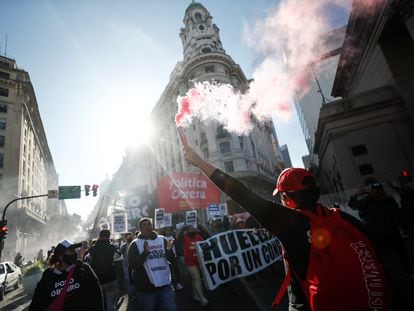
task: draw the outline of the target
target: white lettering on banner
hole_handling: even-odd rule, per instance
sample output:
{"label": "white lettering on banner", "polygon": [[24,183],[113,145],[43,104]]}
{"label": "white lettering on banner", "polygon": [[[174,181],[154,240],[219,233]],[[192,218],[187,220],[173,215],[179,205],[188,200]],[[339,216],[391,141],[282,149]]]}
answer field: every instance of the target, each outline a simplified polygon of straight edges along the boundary
{"label": "white lettering on banner", "polygon": [[197,242],[196,248],[201,270],[203,274],[206,286],[210,291],[216,288],[220,285],[233,279],[249,275],[258,272],[282,258],[280,243],[277,238],[273,236],[267,231],[263,229],[257,230],[253,229],[237,230],[229,231],[217,234],[204,241]]}
{"label": "white lettering on banner", "polygon": [[169,186],[170,190],[175,186],[175,187],[180,188],[202,188],[206,189],[207,188],[207,184],[205,180],[200,180],[195,177],[180,177],[182,178],[175,179],[171,178],[169,182]]}
{"label": "white lettering on banner", "polygon": [[172,199],[176,200],[177,199],[205,199],[206,197],[206,195],[205,191],[183,191],[179,189],[174,189],[171,193],[171,195]]}

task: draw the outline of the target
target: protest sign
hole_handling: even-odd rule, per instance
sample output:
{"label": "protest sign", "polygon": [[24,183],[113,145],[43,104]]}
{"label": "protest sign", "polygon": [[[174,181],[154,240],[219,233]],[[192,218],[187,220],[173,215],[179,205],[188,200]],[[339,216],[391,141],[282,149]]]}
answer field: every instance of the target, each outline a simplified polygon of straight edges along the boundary
{"label": "protest sign", "polygon": [[277,238],[273,236],[267,231],[263,229],[257,230],[253,229],[237,230],[223,232],[215,235],[204,241],[197,242],[196,246],[197,254],[201,270],[203,274],[206,287],[211,291],[220,285],[233,279],[243,277],[258,272],[282,258],[280,244]]}
{"label": "protest sign", "polygon": [[215,219],[217,215],[221,217],[219,204],[214,203],[210,203],[208,206],[207,213],[208,211],[208,219]]}
{"label": "protest sign", "polygon": [[176,229],[178,230],[182,230],[180,229],[186,224],[183,222],[179,223],[176,224]]}
{"label": "protest sign", "polygon": [[170,213],[164,213],[164,217],[163,228],[170,227],[172,226],[172,214]]}
{"label": "protest sign", "polygon": [[227,216],[228,214],[227,204],[225,203],[221,204],[219,206],[220,213],[220,216]]}
{"label": "protest sign", "polygon": [[120,233],[128,231],[127,228],[127,214],[125,213],[121,213],[117,214],[113,214],[112,220],[113,224],[112,226],[114,234],[115,233]]}
{"label": "protest sign", "polygon": [[154,228],[157,229],[162,228],[164,224],[164,216],[165,212],[164,209],[155,209],[155,221]]}
{"label": "protest sign", "polygon": [[195,211],[187,211],[186,214],[186,225],[189,226],[191,225],[192,226],[195,228],[197,228],[197,211],[193,210]]}

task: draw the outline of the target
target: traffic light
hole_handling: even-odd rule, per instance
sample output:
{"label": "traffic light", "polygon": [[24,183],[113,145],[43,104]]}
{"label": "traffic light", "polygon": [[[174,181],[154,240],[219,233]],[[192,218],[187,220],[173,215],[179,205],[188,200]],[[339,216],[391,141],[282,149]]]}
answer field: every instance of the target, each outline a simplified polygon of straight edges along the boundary
{"label": "traffic light", "polygon": [[84,189],[86,197],[87,196],[89,196],[89,194],[91,186],[89,185],[84,185]]}
{"label": "traffic light", "polygon": [[404,168],[401,172],[400,179],[399,177],[400,181],[401,184],[405,184],[411,182],[412,178],[410,173],[409,170],[405,169]]}
{"label": "traffic light", "polygon": [[0,220],[0,249],[1,251],[4,247],[4,241],[7,237],[8,232],[7,221],[8,220]]}
{"label": "traffic light", "polygon": [[95,184],[92,186],[93,196],[96,197],[97,195],[97,191],[99,187],[99,186]]}

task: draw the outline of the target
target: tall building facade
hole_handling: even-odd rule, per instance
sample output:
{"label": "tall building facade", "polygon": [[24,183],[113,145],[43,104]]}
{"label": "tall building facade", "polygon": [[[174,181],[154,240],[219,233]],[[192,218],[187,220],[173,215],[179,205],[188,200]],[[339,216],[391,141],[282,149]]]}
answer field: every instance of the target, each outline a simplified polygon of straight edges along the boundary
{"label": "tall building facade", "polygon": [[315,44],[321,52],[313,62],[307,65],[305,71],[309,77],[311,77],[306,93],[295,98],[295,105],[309,153],[305,166],[306,167],[312,166],[316,167],[318,164],[318,156],[314,153],[315,137],[319,118],[319,114],[321,107],[338,98],[331,96],[332,85],[333,85],[346,30],[346,25],[326,33],[316,40]]}
{"label": "tall building facade", "polygon": [[[45,194],[50,190],[58,188],[58,177],[54,165],[39,112],[35,94],[28,72],[18,68],[16,62],[8,57],[0,56],[0,185],[1,189],[0,202],[2,207],[17,197],[30,196]],[[8,208],[7,214],[9,233],[6,245],[6,249],[12,245],[16,245],[16,251],[23,248],[29,248],[37,239],[51,214],[64,212],[65,208],[64,204],[59,204],[56,199],[50,200],[45,198],[18,201]]]}
{"label": "tall building facade", "polygon": [[370,10],[366,10],[367,3],[361,0],[354,0],[346,31],[346,35],[331,94],[342,98],[322,107],[316,137],[315,149],[320,159],[318,175],[325,192],[339,193],[360,187],[367,178],[374,178],[384,183],[398,180],[403,170],[407,170],[414,175],[414,79],[414,6],[412,1],[403,1],[397,0],[372,2]]}
{"label": "tall building facade", "polygon": [[283,144],[285,145],[280,146],[281,153],[283,160],[284,163],[287,168],[292,167],[292,164],[289,151],[287,144]]}
{"label": "tall building facade", "polygon": [[[105,195],[110,198],[108,205],[114,205],[117,201],[133,218],[130,223],[131,229],[136,228],[137,219],[142,216],[153,216],[154,208],[159,207],[159,181],[175,174],[202,174],[199,170],[187,164],[183,157],[181,143],[175,122],[175,116],[178,110],[177,97],[185,95],[192,87],[195,81],[215,81],[221,83],[231,84],[235,89],[243,93],[249,88],[249,82],[242,70],[225,51],[221,42],[218,28],[213,22],[209,12],[201,3],[192,2],[187,8],[184,15],[184,25],[179,34],[183,47],[183,60],[178,62],[170,75],[170,79],[153,110],[151,116],[156,133],[151,143],[139,150],[128,150],[120,168],[112,180]],[[284,167],[276,132],[272,122],[261,123],[253,118],[254,128],[248,135],[238,135],[227,131],[222,124],[212,121],[207,123],[196,118],[184,131],[190,144],[206,159],[219,168],[241,180],[255,191],[265,196],[271,196],[278,174]],[[220,203],[227,202],[229,213],[240,212],[239,208],[222,193]],[[183,213],[173,213],[174,221],[182,221]]]}
{"label": "tall building facade", "polygon": [[[177,111],[177,97],[182,96],[193,86],[194,82],[211,81],[232,85],[234,89],[243,93],[249,88],[249,82],[239,65],[226,53],[220,40],[219,29],[212,21],[212,17],[207,9],[201,3],[193,2],[186,9],[183,21],[185,26],[180,30],[180,36],[183,47],[183,60],[177,63],[171,75],[170,80],[152,112],[153,120],[158,130],[149,161],[150,191],[155,193],[158,180],[175,172],[200,172],[196,168],[189,166],[183,158],[181,150],[182,146],[178,134],[174,118]],[[222,124],[212,121],[207,123],[196,118],[189,127],[185,127],[185,132],[191,146],[198,150],[203,157],[224,171],[243,181],[256,191],[264,195],[270,195],[274,187],[277,174],[283,162],[272,122],[259,123],[252,117],[254,128],[248,135],[238,135],[227,131]]]}

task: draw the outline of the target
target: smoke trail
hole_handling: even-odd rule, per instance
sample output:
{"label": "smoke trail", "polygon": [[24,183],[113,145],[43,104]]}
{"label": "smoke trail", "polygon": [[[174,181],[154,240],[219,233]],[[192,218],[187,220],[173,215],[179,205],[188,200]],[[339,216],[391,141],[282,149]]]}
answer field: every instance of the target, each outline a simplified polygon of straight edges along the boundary
{"label": "smoke trail", "polygon": [[[227,130],[239,133],[247,133],[252,127],[249,116],[253,114],[260,120],[270,118],[273,112],[278,118],[288,119],[292,112],[291,102],[295,95],[300,97],[306,93],[312,78],[309,74],[309,64],[320,56],[326,47],[317,42],[321,35],[331,30],[330,19],[334,13],[340,10],[349,12],[351,0],[314,0],[310,1],[296,0],[282,0],[279,5],[269,10],[265,19],[256,22],[252,30],[245,26],[245,38],[248,45],[257,49],[265,58],[255,71],[248,91],[244,94],[234,90],[231,85],[225,85],[214,82],[200,82],[195,84],[184,97],[178,97],[178,113],[176,119],[177,125],[184,125],[189,123],[194,116],[206,121],[212,119],[224,124]],[[373,12],[383,0],[355,0],[353,5],[357,5],[359,10],[368,14]]]}

